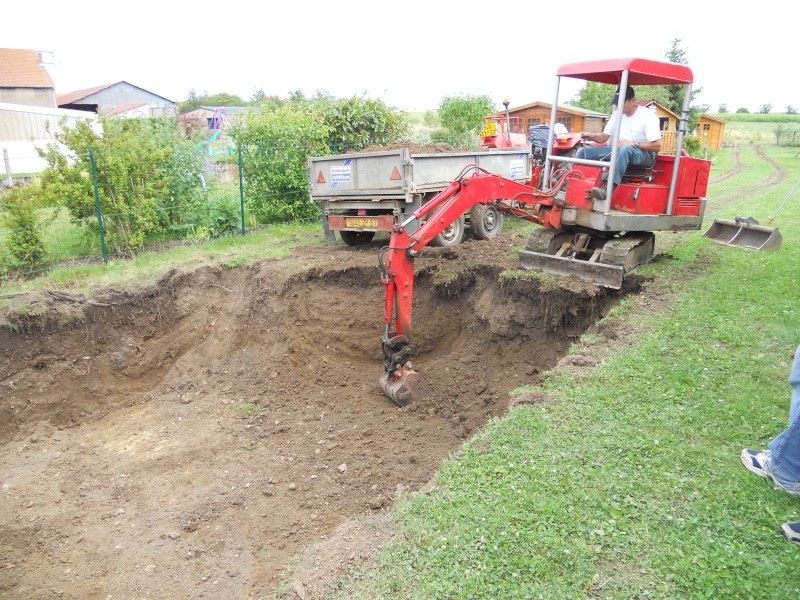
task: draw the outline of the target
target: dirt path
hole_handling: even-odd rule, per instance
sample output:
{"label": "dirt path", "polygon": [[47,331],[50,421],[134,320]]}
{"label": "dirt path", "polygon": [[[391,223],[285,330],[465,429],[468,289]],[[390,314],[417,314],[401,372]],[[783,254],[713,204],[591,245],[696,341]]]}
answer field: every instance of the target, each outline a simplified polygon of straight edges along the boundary
{"label": "dirt path", "polygon": [[729,170],[716,177],[709,180],[709,184],[716,184],[736,175],[742,170],[739,154],[739,144],[735,143],[731,150],[731,165]]}
{"label": "dirt path", "polygon": [[525,242],[518,234],[508,234],[492,242],[468,242],[456,249],[429,250],[418,259],[414,342],[427,393],[422,401],[400,410],[378,392],[383,296],[377,265],[378,242],[361,250],[330,246],[301,250],[290,259],[237,269],[204,269],[188,275],[170,274],[154,287],[138,291],[100,290],[90,299],[31,293],[23,310],[7,310],[0,317],[0,595],[4,598],[273,598],[286,572],[303,550],[324,542],[311,564],[306,560],[288,593],[312,599],[341,566],[366,558],[391,531],[380,517],[399,494],[424,488],[442,460],[494,416],[507,412],[510,390],[556,364],[576,338],[642,282],[633,277],[620,292],[572,284],[540,290],[534,282],[499,277],[517,264],[511,247]]}

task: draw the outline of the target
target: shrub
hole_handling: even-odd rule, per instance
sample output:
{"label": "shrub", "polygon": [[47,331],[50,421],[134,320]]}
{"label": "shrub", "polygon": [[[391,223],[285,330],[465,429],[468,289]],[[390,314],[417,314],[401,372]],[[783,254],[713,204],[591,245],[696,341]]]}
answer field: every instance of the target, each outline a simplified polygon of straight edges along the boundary
{"label": "shrub", "polygon": [[250,112],[232,124],[229,134],[243,153],[244,189],[248,210],[253,212],[261,223],[272,223],[319,218],[319,206],[309,201],[306,163],[309,156],[329,154],[328,143],[328,129],[310,107],[282,106],[273,111]]}
{"label": "shrub", "polygon": [[79,122],[72,128],[64,126],[54,138],[69,150],[68,157],[54,143],[39,153],[49,164],[42,175],[43,189],[49,203],[67,207],[72,221],[85,227],[87,234],[96,236],[99,229],[97,218],[90,156],[94,155],[99,200],[107,243],[114,252],[126,252],[142,245],[148,235],[163,231],[183,222],[185,206],[199,197],[201,185],[202,151],[183,137],[175,119],[125,119],[100,117],[101,132],[95,131],[88,122]]}
{"label": "shrub", "polygon": [[28,186],[26,187],[15,187],[4,194],[3,201],[6,211],[6,224],[11,232],[5,242],[12,260],[9,266],[12,269],[33,269],[42,265],[47,255],[44,242],[41,236],[41,224],[37,215],[38,186]]}

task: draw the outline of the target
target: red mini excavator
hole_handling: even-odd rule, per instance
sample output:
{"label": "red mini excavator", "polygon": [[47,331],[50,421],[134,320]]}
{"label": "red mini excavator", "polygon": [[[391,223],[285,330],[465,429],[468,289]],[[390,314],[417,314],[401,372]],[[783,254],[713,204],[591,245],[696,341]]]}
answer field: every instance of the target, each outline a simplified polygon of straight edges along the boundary
{"label": "red mini excavator", "polygon": [[[420,375],[412,368],[410,340],[414,281],[414,259],[434,238],[474,205],[491,205],[503,213],[520,217],[542,225],[534,230],[520,256],[520,267],[573,277],[607,287],[621,288],[625,275],[653,257],[654,231],[699,229],[702,223],[711,162],[687,156],[683,148],[691,96],[692,71],[685,65],[634,58],[575,63],[562,66],[557,73],[556,90],[544,160],[534,161],[530,180],[523,184],[473,166],[465,167],[451,184],[392,230],[389,245],[381,250],[382,281],[386,288],[383,338],[384,372],[379,386],[397,405],[404,406],[420,395]],[[662,148],[652,168],[626,172],[620,185],[612,187],[614,163],[620,136],[620,121],[609,142],[611,149],[611,162],[582,159],[553,152],[559,86],[562,76],[620,86],[636,86],[638,97],[645,97],[647,85],[685,85],[684,101],[672,149],[665,133]],[[606,187],[606,199],[591,198],[592,187]],[[621,112],[625,94],[620,94],[616,109]],[[415,221],[423,223],[417,230],[407,227]]]}

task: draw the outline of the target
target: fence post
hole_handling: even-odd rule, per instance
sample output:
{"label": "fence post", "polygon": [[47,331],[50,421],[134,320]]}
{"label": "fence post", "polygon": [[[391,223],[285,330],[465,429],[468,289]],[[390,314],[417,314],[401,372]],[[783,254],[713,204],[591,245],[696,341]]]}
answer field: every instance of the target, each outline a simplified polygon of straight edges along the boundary
{"label": "fence post", "polygon": [[7,148],[3,148],[3,156],[8,185],[9,188],[13,186],[13,179],[11,169],[9,156]]}
{"label": "fence post", "polygon": [[238,156],[239,178],[240,202],[241,226],[241,231],[242,235],[246,235],[245,222],[244,195],[243,188],[243,162],[241,145],[237,145],[237,150]]}
{"label": "fence post", "polygon": [[96,166],[94,152],[90,149],[89,154],[91,167],[95,204],[96,214],[98,219],[101,248],[104,264],[108,265],[108,253],[105,240],[105,234],[101,208],[99,197],[99,193],[96,170]]}

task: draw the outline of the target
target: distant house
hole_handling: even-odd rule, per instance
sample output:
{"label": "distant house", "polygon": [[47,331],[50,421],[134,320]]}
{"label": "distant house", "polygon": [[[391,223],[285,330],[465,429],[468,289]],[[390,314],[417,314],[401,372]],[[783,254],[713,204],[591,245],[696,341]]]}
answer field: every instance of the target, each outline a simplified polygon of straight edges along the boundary
{"label": "distant house", "polygon": [[53,60],[48,53],[25,49],[0,49],[0,151],[2,151],[5,176],[3,183],[13,182],[15,176],[39,172],[47,165],[36,150],[55,143],[54,134],[59,131],[62,122],[72,127],[79,121],[96,122],[96,115],[75,111],[58,109],[53,82],[45,66]]}
{"label": "distant house", "polygon": [[708,114],[704,114],[700,116],[697,135],[703,142],[706,148],[710,150],[718,150],[722,148],[723,144],[725,124],[724,120],[712,116]]}
{"label": "distant house", "polygon": [[250,111],[260,112],[260,108],[249,107],[202,106],[194,110],[181,114],[179,118],[187,134],[194,131],[206,131],[205,141],[209,155],[224,154],[232,154],[235,150],[232,140],[228,140],[228,130],[231,122],[231,118],[235,119],[237,115],[242,115]]}
{"label": "distant house", "polygon": [[57,104],[61,108],[87,111],[103,115],[110,115],[140,117],[151,117],[166,116],[175,114],[176,102],[124,81],[113,83],[57,95]]}
{"label": "distant house", "polygon": [[[573,106],[561,105],[557,107],[556,122],[564,124],[568,131],[574,131],[601,132],[610,115]],[[531,125],[549,124],[553,104],[537,101],[531,103],[508,109],[509,118],[518,117],[520,126],[523,132],[527,132]]]}
{"label": "distant house", "polygon": [[16,49],[0,48],[0,102],[5,103],[56,108],[56,102],[54,84],[45,66],[45,53],[27,49]]}

